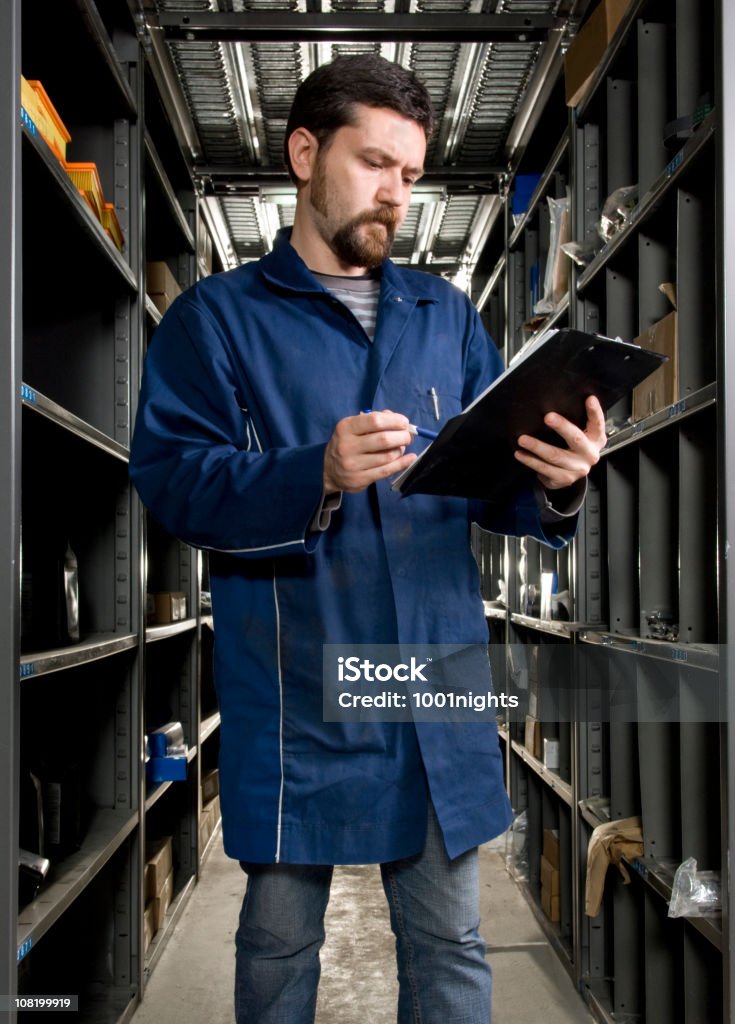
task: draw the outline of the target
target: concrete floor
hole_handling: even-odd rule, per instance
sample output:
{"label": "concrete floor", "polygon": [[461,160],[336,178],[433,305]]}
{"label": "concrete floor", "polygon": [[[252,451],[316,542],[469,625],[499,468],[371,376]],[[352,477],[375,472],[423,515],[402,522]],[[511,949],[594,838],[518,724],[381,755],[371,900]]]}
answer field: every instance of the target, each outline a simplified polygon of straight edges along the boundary
{"label": "concrete floor", "polygon": [[[205,864],[203,874],[147,985],[142,1003],[132,1018],[135,1024],[233,1024],[234,933],[246,880],[238,865],[224,856],[220,835]],[[541,1019],[546,1024],[590,1024],[592,1019],[518,889],[505,870],[502,838],[481,848],[483,928],[494,979],[493,1024],[524,1024]],[[377,866],[336,868],[327,918],[327,940],[322,951],[322,973],[317,1010],[317,1024],[393,1024],[398,990],[395,979],[393,939]]]}

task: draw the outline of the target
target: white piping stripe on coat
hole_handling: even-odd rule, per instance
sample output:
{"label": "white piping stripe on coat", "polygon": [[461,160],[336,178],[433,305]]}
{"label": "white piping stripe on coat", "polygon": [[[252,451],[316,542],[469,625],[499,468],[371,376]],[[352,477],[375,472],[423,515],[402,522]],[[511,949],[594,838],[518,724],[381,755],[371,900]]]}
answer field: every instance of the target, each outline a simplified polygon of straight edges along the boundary
{"label": "white piping stripe on coat", "polygon": [[200,545],[196,546],[202,548],[202,550],[215,551],[228,554],[233,554],[262,551],[274,550],[278,548],[288,547],[296,544],[305,545],[305,539],[301,537],[291,541],[274,544],[265,545],[257,547],[234,549],[222,549]]}
{"label": "white piping stripe on coat", "polygon": [[273,588],[276,619],[277,667],[280,709],[279,734],[280,782],[278,805],[277,831],[275,859],[276,863],[280,862],[281,840],[282,812],[284,785],[283,750],[283,689],[281,664],[280,612],[279,608],[276,581],[276,565],[274,560],[273,565]]}

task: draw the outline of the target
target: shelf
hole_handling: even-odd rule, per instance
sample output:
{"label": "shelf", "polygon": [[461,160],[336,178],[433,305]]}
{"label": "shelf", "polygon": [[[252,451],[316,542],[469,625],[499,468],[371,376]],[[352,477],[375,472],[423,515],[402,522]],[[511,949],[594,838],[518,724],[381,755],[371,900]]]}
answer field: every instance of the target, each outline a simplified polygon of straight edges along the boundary
{"label": "shelf", "polygon": [[122,105],[121,110],[134,120],[137,118],[137,104],[131,88],[125,76],[105,26],[94,3],[89,0],[77,0],[77,4],[80,14],[95,47],[107,68],[110,74],[115,89],[119,96]]}
{"label": "shelf", "polygon": [[129,462],[129,452],[127,448],[41,393],[24,383],[21,387],[21,399],[24,406],[40,414],[64,430],[69,432],[125,463]]}
{"label": "shelf", "polygon": [[539,204],[545,197],[550,181],[569,148],[569,137],[566,131],[557,146],[548,165],[544,171],[529,201],[529,205],[521,220],[512,232],[508,242],[508,249],[515,248],[530,220]]}
{"label": "shelf", "polygon": [[666,427],[679,422],[699,412],[716,404],[716,384],[712,383],[645,419],[626,427],[608,438],[607,444],[601,453],[603,457]]}
{"label": "shelf", "polygon": [[588,1004],[591,1012],[598,1024],[619,1024],[609,1007],[612,1005],[609,991],[610,987],[609,983],[598,979],[581,978],[581,993],[584,999]]}
{"label": "shelf", "polygon": [[146,643],[160,640],[196,629],[196,618],[187,618],[187,619],[167,624],[151,626],[146,627],[145,636]]}
{"label": "shelf", "polygon": [[647,638],[643,639],[584,629],[578,637],[581,642],[602,646],[622,653],[652,658],[692,668],[715,672],[719,672],[719,646],[712,644],[693,644],[675,643]]}
{"label": "shelf", "polygon": [[[582,817],[593,829],[603,824],[607,824],[611,820],[609,816],[609,798],[602,798],[596,797],[578,801],[579,809]],[[606,800],[607,816],[599,812],[605,808],[600,806],[603,800]]]}
{"label": "shelf", "polygon": [[510,742],[510,731],[508,727],[504,726],[498,725],[498,735],[506,744]]}
{"label": "shelf", "polygon": [[151,137],[148,131],[145,131],[145,146],[146,156],[150,164],[160,188],[165,198],[171,215],[187,247],[192,254],[196,251],[195,240],[185,215]]}
{"label": "shelf", "polygon": [[[632,860],[628,858],[623,858],[626,865],[668,904],[671,900],[673,880],[678,863],[674,861],[656,861],[645,859]],[[721,920],[719,915],[711,915],[707,917],[687,917],[683,919],[694,927],[722,953],[723,943]],[[609,823],[610,818],[603,818],[596,811],[594,799],[579,801],[579,807],[582,817],[593,829],[601,825]]]}
{"label": "shelf", "polygon": [[648,192],[642,197],[633,211],[629,222],[616,233],[604,246],[579,276],[576,283],[577,293],[583,292],[606,266],[611,259],[633,236],[641,225],[657,210],[672,187],[699,156],[703,149],[715,134],[717,111],[713,111],[704,120],[695,133],[672,159]]}
{"label": "shelf", "polygon": [[210,614],[201,616],[201,624],[209,629],[213,632],[214,628],[213,616]]}
{"label": "shelf", "polygon": [[220,727],[221,721],[221,716],[219,712],[215,712],[215,713],[202,720],[200,727],[200,744],[206,740]]}
{"label": "shelf", "polygon": [[182,889],[174,898],[165,916],[163,925],[156,933],[145,955],[144,970],[145,979],[148,980],[165,946],[181,916],[196,883],[196,879],[193,875],[186,883]]}
{"label": "shelf", "polygon": [[85,836],[82,849],[60,862],[52,880],[33,901],[19,912],[18,927],[18,961],[27,955],[35,944],[62,915],[104,866],[110,858],[137,826],[138,814],[125,810],[98,809]]}
{"label": "shelf", "polygon": [[51,180],[57,197],[73,217],[98,255],[102,256],[108,265],[131,292],[137,293],[138,289],[135,275],[123,256],[110,239],[63,169],[58,159],[40,135],[32,133],[24,123],[21,128],[24,145],[23,149],[24,155],[31,154]]}
{"label": "shelf", "polygon": [[571,808],[572,804],[572,791],[571,784],[562,779],[559,775],[548,770],[542,762],[529,753],[523,745],[512,739],[511,748],[553,791],[557,793],[564,802]]}
{"label": "shelf", "polygon": [[147,293],[145,296],[145,309],[147,317],[157,326],[162,321],[162,314]]}
{"label": "shelf", "polygon": [[475,304],[478,312],[482,311],[486,305],[499,280],[504,272],[506,267],[506,258],[503,254],[496,264],[488,280]]}
{"label": "shelf", "polygon": [[[674,875],[678,866],[677,862],[662,862],[640,859],[633,861],[623,858],[628,867],[668,904],[671,900]],[[722,924],[720,915],[710,915],[705,917],[687,917],[681,918],[693,927],[721,952],[723,951],[723,943]]]}
{"label": "shelf", "polygon": [[511,363],[521,354],[526,347],[531,345],[544,333],[556,327],[561,320],[569,313],[569,293],[567,292],[557,305],[544,319],[537,328],[524,342],[519,351],[515,354]]}
{"label": "shelf", "polygon": [[589,629],[590,625],[586,623],[557,620],[546,620],[518,613],[512,613],[510,617],[511,623],[530,629],[570,639],[572,635],[582,630]]}
{"label": "shelf", "polygon": [[221,818],[218,818],[211,835],[202,853],[200,861],[200,865],[204,863],[211,853],[221,832]]}
{"label": "shelf", "polygon": [[506,621],[508,616],[507,608],[499,607],[488,601],[484,601],[484,610],[486,618],[498,621]]}
{"label": "shelf", "polygon": [[33,677],[77,666],[115,655],[121,652],[135,648],[138,644],[138,634],[128,634],[120,635],[112,633],[108,634],[97,634],[71,646],[26,654],[22,655],[20,661],[20,679]]}

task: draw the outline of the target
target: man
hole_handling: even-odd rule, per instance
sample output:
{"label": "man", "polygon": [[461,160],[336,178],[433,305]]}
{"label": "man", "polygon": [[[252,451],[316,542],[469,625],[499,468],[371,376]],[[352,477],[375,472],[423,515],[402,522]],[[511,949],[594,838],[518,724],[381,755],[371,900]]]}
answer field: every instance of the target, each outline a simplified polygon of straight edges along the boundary
{"label": "man", "polygon": [[236,1004],[238,1024],[303,1024],[313,1021],[325,911],[333,864],[379,862],[396,937],[401,1024],[487,1024],[490,1018],[490,973],[478,927],[477,844],[502,832],[510,822],[495,723],[324,722],[322,710],[323,644],[486,643],[487,635],[468,523],[563,545],[572,533],[586,476],[606,438],[598,401],[589,399],[586,431],[551,416],[568,451],[520,437],[517,456],[539,479],[504,510],[458,499],[417,496],[401,500],[388,480],[410,463],[418,446],[407,425],[447,420],[469,402],[502,370],[501,361],[466,296],[439,278],[397,268],[387,257],[422,169],[433,118],[428,94],[411,73],[372,54],[338,59],[314,72],[297,92],[286,133],[286,162],[299,191],[294,226],[263,260],[202,281],[177,300],[157,330],[149,351],[131,462],[132,475],[143,499],[171,533],[208,550],[216,636],[215,669],[221,713],[221,793],[225,850],[247,868],[248,884],[237,936]]}

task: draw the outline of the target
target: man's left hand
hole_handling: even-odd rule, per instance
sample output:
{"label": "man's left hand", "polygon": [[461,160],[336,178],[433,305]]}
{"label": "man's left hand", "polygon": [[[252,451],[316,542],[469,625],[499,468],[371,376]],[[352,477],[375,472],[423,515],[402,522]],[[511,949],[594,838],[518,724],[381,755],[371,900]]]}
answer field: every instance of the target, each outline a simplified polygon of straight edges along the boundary
{"label": "man's left hand", "polygon": [[519,450],[515,452],[516,459],[536,472],[540,483],[548,490],[556,490],[568,487],[588,475],[591,468],[599,461],[600,453],[606,443],[605,421],[603,411],[597,398],[591,395],[586,401],[587,422],[584,431],[562,416],[553,412],[546,415],[544,419],[545,424],[555,430],[566,443],[567,448],[560,448],[527,435],[521,435],[518,439]]}

